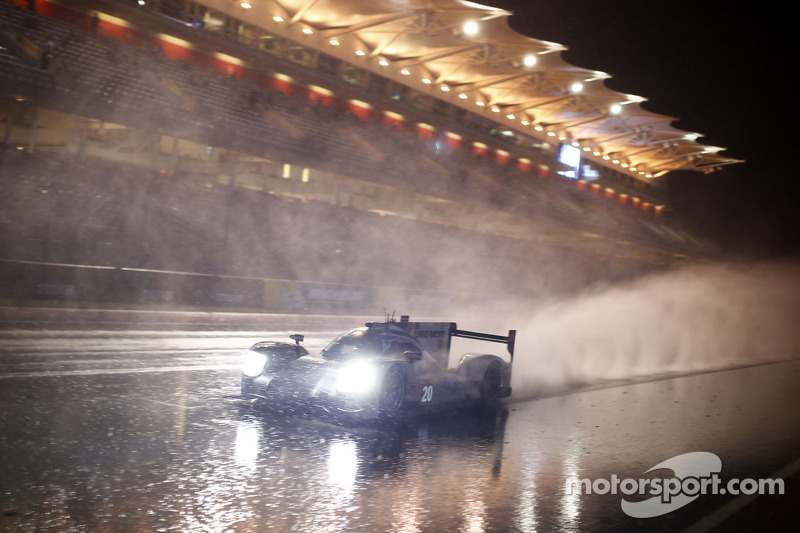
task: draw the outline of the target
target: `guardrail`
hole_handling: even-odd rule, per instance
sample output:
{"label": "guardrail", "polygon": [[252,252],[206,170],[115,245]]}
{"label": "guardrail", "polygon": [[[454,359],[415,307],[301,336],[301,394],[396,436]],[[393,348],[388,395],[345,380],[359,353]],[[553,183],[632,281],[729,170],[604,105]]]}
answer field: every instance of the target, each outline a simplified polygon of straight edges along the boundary
{"label": "guardrail", "polygon": [[243,277],[105,266],[0,260],[0,299],[20,305],[166,309],[201,310],[232,310],[293,313],[365,313],[373,315],[380,310],[401,310],[405,314],[434,314],[453,309],[464,309],[488,305],[494,301],[509,300],[508,296],[464,293],[392,287],[376,287],[309,281]]}

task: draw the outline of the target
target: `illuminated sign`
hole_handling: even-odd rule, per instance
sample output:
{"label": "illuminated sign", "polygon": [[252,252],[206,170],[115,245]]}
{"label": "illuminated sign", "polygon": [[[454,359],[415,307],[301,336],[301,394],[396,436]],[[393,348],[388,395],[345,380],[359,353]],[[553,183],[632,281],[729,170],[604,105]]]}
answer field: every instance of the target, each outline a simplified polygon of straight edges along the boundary
{"label": "illuminated sign", "polygon": [[563,143],[559,152],[558,161],[572,168],[574,170],[560,171],[558,173],[566,177],[573,178],[578,178],[578,170],[580,165],[581,153],[579,148]]}
{"label": "illuminated sign", "polygon": [[594,169],[589,165],[582,165],[581,172],[581,178],[587,180],[594,180],[599,178],[599,174],[598,170]]}

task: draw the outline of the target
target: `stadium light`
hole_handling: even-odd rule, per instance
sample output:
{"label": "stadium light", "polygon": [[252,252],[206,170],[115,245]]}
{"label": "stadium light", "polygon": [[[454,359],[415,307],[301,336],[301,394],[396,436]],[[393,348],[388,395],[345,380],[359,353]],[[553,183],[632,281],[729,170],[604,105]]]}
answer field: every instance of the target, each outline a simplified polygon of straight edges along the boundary
{"label": "stadium light", "polygon": [[615,115],[620,114],[622,110],[622,106],[620,104],[616,103],[617,104],[614,104],[609,107],[609,111],[610,113]]}
{"label": "stadium light", "polygon": [[473,36],[477,34],[479,29],[477,22],[473,21],[468,21],[464,23],[463,28],[464,33],[469,36]]}
{"label": "stadium light", "polygon": [[533,54],[527,54],[523,59],[523,65],[526,67],[532,67],[536,64],[537,60],[536,56]]}
{"label": "stadium light", "polygon": [[574,94],[580,93],[583,89],[584,85],[580,82],[574,82],[570,87],[570,92]]}
{"label": "stadium light", "polygon": [[246,2],[241,2],[240,5],[242,8],[247,9],[251,9],[252,7],[252,5],[250,3]]}

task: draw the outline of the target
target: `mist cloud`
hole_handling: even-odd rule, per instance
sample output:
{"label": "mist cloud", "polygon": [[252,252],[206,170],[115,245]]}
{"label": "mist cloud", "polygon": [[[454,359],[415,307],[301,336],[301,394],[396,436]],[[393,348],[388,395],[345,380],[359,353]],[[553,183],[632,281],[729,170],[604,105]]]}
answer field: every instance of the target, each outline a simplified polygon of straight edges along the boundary
{"label": "mist cloud", "polygon": [[800,356],[800,263],[784,263],[765,265],[722,265],[699,267],[646,277],[632,282],[597,289],[565,300],[548,302],[530,313],[530,319],[519,325],[513,380],[515,399],[528,398],[570,388],[606,381],[702,370],[793,359]]}

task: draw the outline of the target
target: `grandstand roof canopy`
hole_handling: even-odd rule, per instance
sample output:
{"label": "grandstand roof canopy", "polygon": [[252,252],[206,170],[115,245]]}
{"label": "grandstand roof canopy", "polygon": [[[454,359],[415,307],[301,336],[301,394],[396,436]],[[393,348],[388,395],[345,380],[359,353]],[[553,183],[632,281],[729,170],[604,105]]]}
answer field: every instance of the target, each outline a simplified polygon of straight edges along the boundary
{"label": "grandstand roof canopy", "polygon": [[227,0],[201,0],[204,5],[346,61],[492,119],[533,137],[570,143],[582,147],[587,157],[607,166],[617,164],[638,176],[657,177],[673,170],[712,171],[726,164],[741,162],[719,155],[725,149],[696,142],[700,135],[671,127],[676,118],[647,111],[639,105],[647,99],[610,90],[605,84],[608,74],[571,65],[560,57],[566,46],[525,36],[508,26],[509,11],[462,0],[250,0],[246,2]]}

